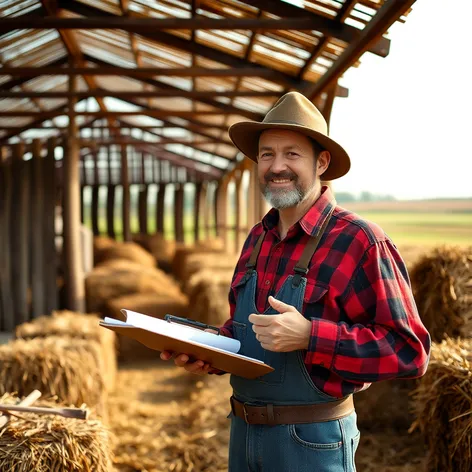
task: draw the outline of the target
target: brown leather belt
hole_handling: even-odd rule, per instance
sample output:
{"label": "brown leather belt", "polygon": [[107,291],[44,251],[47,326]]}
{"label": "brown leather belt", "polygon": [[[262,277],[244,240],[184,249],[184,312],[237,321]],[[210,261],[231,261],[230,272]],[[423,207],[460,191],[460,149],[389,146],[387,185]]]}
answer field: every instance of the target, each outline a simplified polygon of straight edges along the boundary
{"label": "brown leather belt", "polygon": [[256,406],[238,401],[233,395],[230,400],[233,415],[243,418],[247,424],[271,425],[270,426],[282,424],[295,424],[323,422],[339,419],[348,415],[354,411],[353,395],[349,395],[345,399],[317,404],[303,405],[275,405],[269,404],[262,406]]}

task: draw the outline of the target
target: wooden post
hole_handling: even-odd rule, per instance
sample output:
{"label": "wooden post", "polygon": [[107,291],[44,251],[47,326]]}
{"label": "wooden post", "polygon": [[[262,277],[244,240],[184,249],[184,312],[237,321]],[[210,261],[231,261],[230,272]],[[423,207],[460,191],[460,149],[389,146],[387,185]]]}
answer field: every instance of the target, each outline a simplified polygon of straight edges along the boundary
{"label": "wooden post", "polygon": [[211,234],[210,221],[212,207],[210,207],[209,196],[209,183],[205,181],[202,185],[202,195],[201,199],[202,205],[202,212],[203,222],[202,229],[204,232],[204,237],[201,239],[209,239]]}
{"label": "wooden post", "polygon": [[[235,230],[236,234],[235,241],[235,252],[238,253],[241,251],[245,238],[245,227],[242,226],[243,214],[244,209],[248,207],[244,203],[244,194],[242,186],[242,183],[244,171],[242,170],[239,176],[235,178],[235,192],[236,210]],[[246,219],[247,221],[247,214]]]}
{"label": "wooden post", "polygon": [[146,181],[145,168],[145,154],[141,152],[141,185],[138,196],[138,207],[139,229],[139,233],[147,235],[148,233],[148,207],[147,203],[148,197],[148,185]]}
{"label": "wooden post", "polygon": [[123,234],[123,241],[131,241],[130,216],[130,189],[129,185],[128,162],[128,147],[125,145],[121,145],[121,179],[123,192],[122,193],[122,212]]}
{"label": "wooden post", "polygon": [[[80,224],[80,193],[79,170],[79,149],[77,139],[78,130],[76,122],[75,106],[77,99],[71,95],[68,102],[69,122],[66,140],[66,152],[64,153],[63,182],[64,203],[63,210],[63,229],[64,263],[66,298],[67,309],[83,312],[85,308],[85,294],[84,279],[81,255],[82,254]],[[76,76],[70,76],[69,81],[69,92],[76,92]]]}
{"label": "wooden post", "polygon": [[115,198],[115,186],[113,182],[112,170],[111,169],[111,148],[109,145],[107,148],[107,159],[108,165],[107,169],[108,173],[107,202],[107,233],[110,238],[115,239],[116,236],[114,226],[114,220]]}
{"label": "wooden post", "polygon": [[43,176],[43,166],[41,154],[41,143],[39,139],[34,139],[32,145],[32,167],[31,190],[31,224],[30,228],[31,234],[31,267],[32,317],[35,318],[45,314],[45,295],[46,289],[44,275],[44,198],[45,190]]}
{"label": "wooden post", "polygon": [[45,192],[44,197],[43,215],[44,223],[44,256],[46,263],[44,266],[44,278],[46,282],[45,299],[45,314],[50,314],[58,308],[58,291],[57,284],[58,264],[59,263],[55,240],[56,236],[55,225],[56,203],[56,183],[55,160],[55,150],[57,143],[55,136],[48,139],[48,150],[47,155],[43,160],[44,171],[43,175]]}
{"label": "wooden post", "polygon": [[11,249],[10,240],[10,235],[12,195],[12,176],[11,163],[6,161],[6,148],[0,148],[0,330],[12,332],[15,327],[10,268],[11,267],[10,256]]}
{"label": "wooden post", "polygon": [[248,230],[255,225],[258,221],[256,216],[255,193],[255,189],[257,185],[257,169],[255,165],[250,165],[249,170],[250,173],[248,191],[247,193],[248,197],[248,203],[247,207],[248,209],[247,218],[247,222]]}
{"label": "wooden post", "polygon": [[180,184],[175,184],[174,209],[174,220],[175,240],[178,242],[184,242],[184,229],[183,225],[184,205],[184,184],[182,183]]}
{"label": "wooden post", "polygon": [[217,226],[219,233],[219,237],[223,239],[225,250],[228,251],[228,246],[227,207],[228,200],[227,196],[228,190],[228,182],[222,179],[219,183],[217,195],[217,203],[216,201],[217,209],[216,213],[218,216],[218,222]]}
{"label": "wooden post", "polygon": [[11,286],[15,317],[15,326],[28,321],[29,317],[28,297],[29,281],[29,210],[30,168],[28,164],[23,160],[24,150],[24,143],[18,143],[13,146],[12,173],[13,190],[12,194],[11,217],[11,233],[10,238],[11,246]]}
{"label": "wooden post", "polygon": [[100,234],[99,223],[99,196],[100,184],[99,180],[98,157],[98,151],[93,153],[94,172],[94,176],[92,190],[91,213],[92,229],[94,236],[98,236]]}
{"label": "wooden post", "polygon": [[202,182],[195,183],[194,206],[194,241],[196,242],[200,241],[200,218],[202,206],[202,197],[204,193],[203,190],[203,186]]}
{"label": "wooden post", "polygon": [[[330,127],[330,122],[332,111],[334,100],[336,96],[336,92],[337,82],[335,82],[333,86],[329,89],[328,89],[324,104],[323,106],[322,113],[328,125],[328,131]],[[333,191],[332,182],[330,181],[326,181],[322,180],[320,184],[328,186]]]}
{"label": "wooden post", "polygon": [[166,183],[160,183],[158,186],[156,198],[156,232],[159,233],[164,234],[164,226],[165,204],[165,199]]}

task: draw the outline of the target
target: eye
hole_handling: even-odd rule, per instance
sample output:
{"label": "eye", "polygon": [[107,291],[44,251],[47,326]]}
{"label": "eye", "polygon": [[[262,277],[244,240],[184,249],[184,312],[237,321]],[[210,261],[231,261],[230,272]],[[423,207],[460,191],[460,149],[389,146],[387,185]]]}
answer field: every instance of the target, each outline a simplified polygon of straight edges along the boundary
{"label": "eye", "polygon": [[265,160],[269,159],[272,155],[272,153],[270,152],[262,152],[264,153],[260,154],[259,158]]}
{"label": "eye", "polygon": [[287,153],[288,157],[291,158],[298,158],[299,156],[299,154],[295,152],[291,151]]}

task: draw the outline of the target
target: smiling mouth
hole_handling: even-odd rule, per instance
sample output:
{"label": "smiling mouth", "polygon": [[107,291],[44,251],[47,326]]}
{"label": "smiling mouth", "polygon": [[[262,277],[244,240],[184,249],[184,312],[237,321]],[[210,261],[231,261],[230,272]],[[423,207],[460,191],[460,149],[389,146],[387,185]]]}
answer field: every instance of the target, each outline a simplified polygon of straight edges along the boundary
{"label": "smiling mouth", "polygon": [[294,180],[290,179],[286,179],[286,178],[284,179],[271,179],[269,182],[272,184],[280,185],[281,184],[287,184],[292,182]]}

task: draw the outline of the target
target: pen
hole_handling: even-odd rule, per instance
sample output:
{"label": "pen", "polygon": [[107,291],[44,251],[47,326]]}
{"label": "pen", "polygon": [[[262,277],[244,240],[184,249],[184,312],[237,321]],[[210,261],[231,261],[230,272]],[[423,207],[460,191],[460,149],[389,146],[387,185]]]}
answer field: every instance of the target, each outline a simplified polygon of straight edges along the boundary
{"label": "pen", "polygon": [[185,324],[197,327],[203,329],[209,329],[216,330],[219,336],[220,334],[220,328],[197,321],[168,314],[164,315],[164,320],[169,322],[173,321],[178,323]]}

